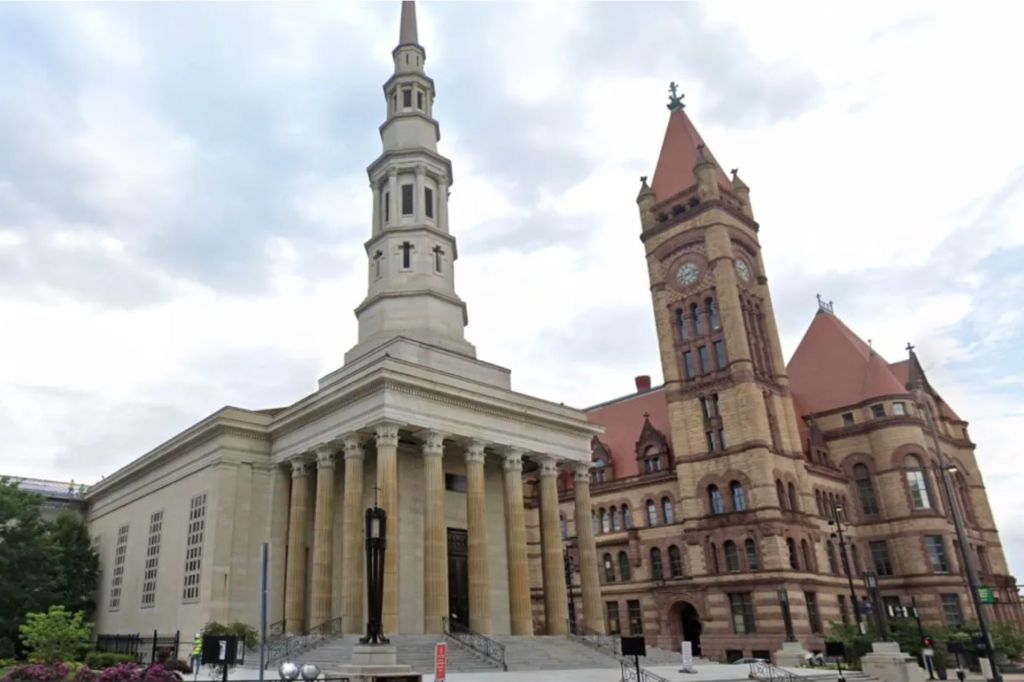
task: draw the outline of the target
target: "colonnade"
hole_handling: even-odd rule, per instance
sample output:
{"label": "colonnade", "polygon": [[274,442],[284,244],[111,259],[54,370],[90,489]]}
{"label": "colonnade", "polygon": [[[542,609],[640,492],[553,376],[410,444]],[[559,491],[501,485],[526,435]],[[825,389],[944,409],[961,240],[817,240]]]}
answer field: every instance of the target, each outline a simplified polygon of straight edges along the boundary
{"label": "colonnade", "polygon": [[[398,512],[398,464],[399,424],[387,422],[375,425],[377,503],[387,512],[388,541],[386,546],[382,617],[385,633],[399,632],[399,580],[423,580],[423,632],[440,633],[449,608],[447,538],[444,502],[445,484],[443,461],[445,439],[451,439],[463,447],[466,466],[466,504],[470,630],[486,635],[493,633],[491,582],[493,572],[507,569],[490,565],[485,486],[485,459],[495,455],[502,459],[510,628],[513,635],[533,635],[522,476],[524,451],[517,448],[455,437],[432,430],[417,431],[423,463],[423,551],[422,576],[400,576],[398,530],[402,521]],[[308,624],[313,628],[332,619],[332,527],[335,500],[334,475],[339,453],[344,459],[341,607],[342,629],[349,634],[364,630],[364,548],[363,469],[365,453],[361,436],[351,433],[338,445],[320,445],[310,453],[291,459],[291,493],[287,534],[288,547],[303,550],[287,552],[284,602],[285,630],[294,633],[305,631],[307,594],[305,538],[309,509],[307,476],[316,471]],[[556,480],[559,460],[551,456],[530,454],[539,464],[543,591],[547,634],[567,634],[569,618]],[[594,535],[590,523],[589,462],[573,462],[575,491],[577,527],[585,628],[597,632],[604,632]]]}

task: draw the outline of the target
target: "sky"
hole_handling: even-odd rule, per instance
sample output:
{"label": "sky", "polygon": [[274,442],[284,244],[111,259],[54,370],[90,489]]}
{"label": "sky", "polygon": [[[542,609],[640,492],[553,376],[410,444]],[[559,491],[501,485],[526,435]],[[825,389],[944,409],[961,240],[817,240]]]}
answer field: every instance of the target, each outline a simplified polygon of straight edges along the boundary
{"label": "sky", "polygon": [[[420,41],[427,50],[426,71],[436,80],[441,152],[453,160],[450,226],[459,243],[456,288],[469,307],[468,337],[482,359],[511,368],[514,390],[582,407],[632,392],[635,374],[661,378],[636,201],[640,175],[652,174],[667,121],[667,84],[678,81],[691,117],[724,167],[738,167],[750,190],[785,355],[789,358],[817,308],[815,293],[834,301],[836,314],[892,362],[912,340],[932,382],[970,426],[1012,572],[1024,576],[1024,476],[1017,461],[1024,422],[1024,99],[1018,83],[1024,6],[1019,3],[887,3],[735,2],[715,3],[419,3]],[[381,152],[378,131],[398,28],[399,3],[0,4],[0,473],[90,483],[115,470],[226,403],[254,409],[287,405],[315,390],[317,378],[338,367],[357,337],[353,310],[364,297],[371,204],[365,168]]]}

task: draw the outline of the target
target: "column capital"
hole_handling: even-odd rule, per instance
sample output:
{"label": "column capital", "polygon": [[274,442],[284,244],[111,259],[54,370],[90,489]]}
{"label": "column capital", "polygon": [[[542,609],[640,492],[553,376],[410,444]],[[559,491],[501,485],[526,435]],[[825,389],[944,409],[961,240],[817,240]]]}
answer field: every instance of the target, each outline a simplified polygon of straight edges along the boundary
{"label": "column capital", "polygon": [[557,466],[558,462],[557,458],[549,455],[544,455],[538,458],[538,462],[540,465],[540,477],[556,476],[558,472]]}
{"label": "column capital", "polygon": [[422,439],[422,452],[424,456],[439,456],[443,455],[444,446],[443,442],[446,435],[442,432],[430,429],[421,432],[420,435]]}
{"label": "column capital", "polygon": [[336,460],[337,448],[327,444],[315,446],[314,451],[318,468],[333,468]]}
{"label": "column capital", "polygon": [[589,463],[578,463],[573,466],[574,474],[574,481],[576,485],[585,484],[589,486],[590,480],[590,474],[591,464]]}
{"label": "column capital", "polygon": [[426,170],[424,166],[420,165],[415,166],[415,174],[422,177],[426,174]]}
{"label": "column capital", "polygon": [[388,170],[387,174],[389,178],[396,178],[398,173],[398,169],[393,166],[388,169]]}
{"label": "column capital", "polygon": [[487,443],[484,441],[477,439],[472,439],[467,442],[465,452],[465,458],[467,463],[474,463],[476,462],[483,463],[485,458],[485,450]]}
{"label": "column capital", "polygon": [[398,440],[399,425],[391,422],[382,422],[374,425],[375,433],[375,439],[378,446],[398,446]]}
{"label": "column capital", "polygon": [[503,467],[504,471],[508,472],[517,471],[522,472],[522,465],[523,450],[519,448],[509,446],[502,449]]}
{"label": "column capital", "polygon": [[344,460],[356,459],[362,459],[364,456],[364,449],[361,440],[357,434],[353,433],[346,435],[343,440]]}
{"label": "column capital", "polygon": [[291,472],[292,478],[296,478],[304,476],[309,473],[310,463],[309,461],[303,458],[295,458],[288,461],[291,467]]}

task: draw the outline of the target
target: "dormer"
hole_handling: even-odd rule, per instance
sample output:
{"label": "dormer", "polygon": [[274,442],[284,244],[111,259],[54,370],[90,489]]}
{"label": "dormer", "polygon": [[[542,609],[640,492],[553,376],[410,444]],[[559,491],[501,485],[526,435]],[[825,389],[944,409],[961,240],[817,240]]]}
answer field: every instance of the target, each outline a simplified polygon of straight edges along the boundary
{"label": "dormer", "polygon": [[657,472],[670,470],[672,463],[672,457],[667,438],[651,424],[649,414],[645,413],[643,426],[635,448],[638,469],[641,475],[652,474]]}

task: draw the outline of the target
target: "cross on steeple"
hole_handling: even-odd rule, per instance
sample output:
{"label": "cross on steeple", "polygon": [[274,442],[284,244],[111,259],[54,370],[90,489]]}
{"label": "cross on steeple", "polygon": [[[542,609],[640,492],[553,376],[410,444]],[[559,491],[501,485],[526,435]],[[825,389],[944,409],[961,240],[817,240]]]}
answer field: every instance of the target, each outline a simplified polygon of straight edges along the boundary
{"label": "cross on steeple", "polygon": [[408,241],[404,241],[399,247],[402,252],[403,268],[407,269],[411,267],[411,252],[414,248],[413,244]]}
{"label": "cross on steeple", "polygon": [[912,343],[908,342],[905,348],[908,352],[908,353],[912,353],[915,349],[915,347]]}
{"label": "cross on steeple", "polygon": [[374,262],[375,277],[380,277],[381,273],[381,261],[384,254],[378,249],[374,254],[373,258]]}
{"label": "cross on steeple", "polygon": [[669,102],[666,106],[671,112],[680,111],[686,107],[682,100],[685,95],[677,95],[678,84],[674,82],[670,82],[669,91]]}

